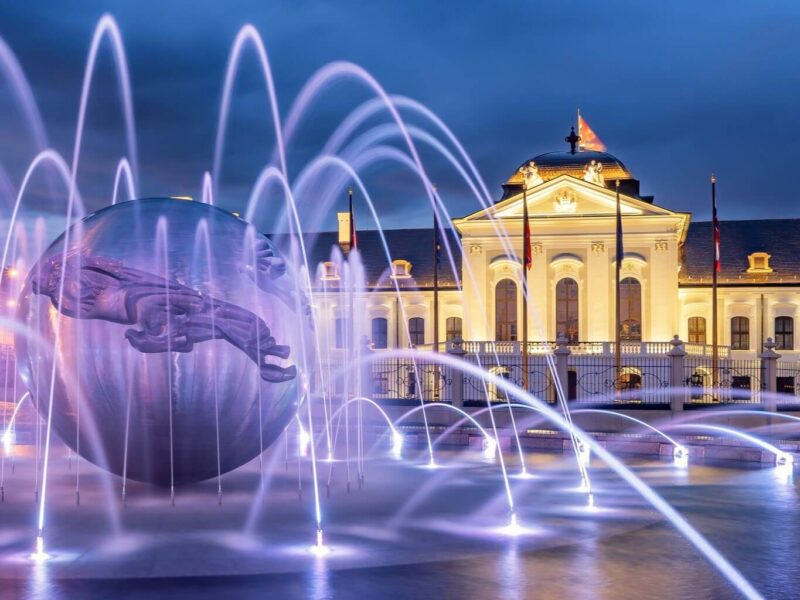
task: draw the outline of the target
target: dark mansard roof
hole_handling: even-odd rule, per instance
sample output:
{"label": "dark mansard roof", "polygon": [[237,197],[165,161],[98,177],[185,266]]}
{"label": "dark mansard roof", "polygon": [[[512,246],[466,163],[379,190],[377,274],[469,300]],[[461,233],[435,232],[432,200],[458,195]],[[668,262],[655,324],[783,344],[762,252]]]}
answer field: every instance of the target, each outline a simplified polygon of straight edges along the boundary
{"label": "dark mansard roof", "polygon": [[[718,281],[724,285],[800,285],[800,219],[776,219],[768,220],[720,221],[721,239],[721,270]],[[430,288],[433,283],[433,231],[429,229],[397,229],[384,231],[391,258],[409,261],[412,266],[410,279],[398,279],[401,289]],[[680,286],[710,285],[713,246],[710,222],[692,222],[689,227],[681,255]],[[388,261],[378,231],[366,230],[358,232],[359,247],[364,264],[368,286],[393,289],[394,285],[389,276]],[[306,240],[310,263],[315,265],[331,259],[331,250],[337,243],[337,232],[323,232],[318,234],[307,234]],[[440,289],[455,288],[457,283],[443,243],[439,279]],[[748,255],[756,252],[767,252],[770,256],[769,265],[772,269],[772,273],[748,273]],[[452,230],[446,230],[459,280],[462,274],[458,237]],[[280,247],[286,241],[286,235],[271,236]],[[328,287],[335,288],[336,282],[327,282]]]}
{"label": "dark mansard roof", "polygon": [[[407,279],[403,278],[396,280],[402,289],[429,288],[433,286],[434,260],[432,229],[398,229],[384,231],[388,249],[393,260],[405,260],[411,263],[411,278]],[[364,267],[368,286],[381,288],[394,289],[394,282],[390,278],[389,261],[378,231],[374,230],[357,231],[358,247]],[[315,266],[330,259],[332,248],[337,245],[338,236],[337,232],[323,232],[316,234],[305,234],[309,262]],[[439,289],[456,288],[457,279],[454,275],[444,240],[441,244],[441,261],[439,269]],[[459,239],[453,230],[447,229],[447,240],[453,255],[453,260],[459,280],[461,276],[461,253],[459,249]],[[285,235],[271,235],[270,237],[281,248],[287,239]],[[336,282],[327,281],[326,286],[336,288]]]}
{"label": "dark mansard roof", "polygon": [[[721,269],[718,282],[725,284],[800,284],[800,219],[772,219],[766,220],[720,221],[720,247]],[[711,266],[713,262],[713,246],[712,227],[710,222],[691,222],[684,245],[683,262],[679,277],[680,285],[707,284],[711,281]],[[769,266],[774,270],[770,273],[748,273],[748,255],[757,252],[765,252],[770,255]]]}

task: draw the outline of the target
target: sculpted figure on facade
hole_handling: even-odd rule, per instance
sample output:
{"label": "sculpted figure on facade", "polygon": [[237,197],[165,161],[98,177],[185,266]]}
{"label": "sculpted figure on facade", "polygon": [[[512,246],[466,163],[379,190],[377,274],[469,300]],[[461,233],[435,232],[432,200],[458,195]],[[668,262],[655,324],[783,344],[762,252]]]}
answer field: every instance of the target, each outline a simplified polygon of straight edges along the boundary
{"label": "sculpted figure on facade", "polygon": [[595,160],[593,160],[584,167],[584,172],[583,179],[587,182],[602,186],[605,184],[602,172],[603,169],[602,164]]}
{"label": "sculpted figure on facade", "polygon": [[544,180],[540,175],[537,167],[534,161],[528,161],[520,170],[524,177],[524,185],[526,190],[530,189],[541,184]]}

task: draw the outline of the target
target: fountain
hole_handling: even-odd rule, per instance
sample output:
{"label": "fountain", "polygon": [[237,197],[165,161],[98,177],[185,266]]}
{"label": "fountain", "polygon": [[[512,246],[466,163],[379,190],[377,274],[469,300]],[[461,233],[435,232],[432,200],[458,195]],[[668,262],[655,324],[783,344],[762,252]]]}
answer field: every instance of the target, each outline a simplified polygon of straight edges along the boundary
{"label": "fountain", "polygon": [[[353,63],[333,62],[309,78],[283,122],[266,47],[257,29],[247,24],[234,39],[227,64],[211,165],[199,175],[200,199],[141,198],[133,94],[122,35],[114,18],[105,14],[96,27],[87,59],[70,162],[49,147],[39,108],[11,49],[0,38],[0,66],[38,149],[12,198],[0,269],[0,287],[9,287],[13,309],[0,324],[14,333],[17,376],[3,414],[0,489],[0,581],[25,581],[25,594],[75,595],[74,580],[86,580],[94,595],[108,595],[111,573],[138,591],[150,585],[167,595],[170,579],[220,575],[280,595],[283,578],[312,573],[306,596],[328,597],[334,570],[358,574],[370,567],[410,572],[415,595],[426,595],[425,580],[464,595],[463,573],[483,572],[487,581],[511,581],[521,596],[533,589],[524,574],[551,570],[570,582],[577,569],[588,578],[574,596],[594,596],[593,574],[614,575],[614,594],[624,589],[632,571],[602,550],[624,551],[624,543],[706,596],[780,596],[772,582],[777,571],[784,587],[799,585],[786,560],[799,528],[780,520],[800,505],[788,489],[795,458],[765,431],[752,432],[705,423],[702,417],[655,425],[614,409],[573,409],[551,353],[542,361],[556,392],[551,405],[492,371],[502,362],[472,364],[439,349],[370,350],[364,310],[375,293],[366,286],[366,261],[358,249],[324,248],[337,275],[335,288],[310,258],[320,230],[349,186],[374,220],[387,271],[383,288],[395,295],[410,339],[399,279],[388,272],[394,258],[361,170],[376,162],[393,161],[410,170],[442,228],[443,264],[449,264],[459,289],[476,284],[468,263],[456,270],[462,243],[445,233],[451,218],[415,145],[421,142],[445,159],[483,208],[492,200],[466,149],[438,116],[412,99],[388,94],[373,76]],[[240,214],[222,209],[225,142],[233,91],[243,54],[252,48],[265,82],[268,115],[276,140],[273,160],[264,165]],[[106,208],[87,215],[77,182],[95,65],[106,41],[112,52],[122,99],[126,156],[118,157]],[[375,95],[344,119],[320,152],[291,179],[286,157],[310,108],[330,86],[346,79],[358,82]],[[702,463],[693,432],[739,441],[767,452],[784,477],[772,482],[767,471]],[[25,214],[31,177],[46,168],[64,189],[63,233],[53,240]],[[671,455],[622,460],[600,442],[597,417],[612,418],[636,427],[628,437],[655,436]],[[444,374],[477,381],[484,393],[479,407],[462,407],[422,390]],[[396,407],[378,397],[371,370],[379,359],[407,367],[406,404]],[[686,484],[688,474],[697,481],[727,486],[735,500],[733,508]],[[674,580],[634,576],[644,594],[673,592]],[[365,575],[361,583],[372,597],[391,585],[379,575]],[[742,544],[739,525],[727,529],[716,515],[740,517],[751,535]],[[519,261],[500,221],[492,223],[509,259]],[[253,224],[274,216],[280,233],[267,237]],[[335,292],[340,303],[335,316],[319,310]],[[339,338],[340,364],[331,360],[332,330]],[[429,572],[445,556],[453,572]],[[559,592],[557,584],[535,577],[547,592]],[[361,130],[381,114],[391,122]],[[313,199],[316,203],[308,222],[300,217]],[[485,584],[479,595],[495,596],[495,585]],[[555,439],[547,453],[534,444]],[[687,552],[706,558],[687,565]],[[799,419],[784,415],[788,428]],[[386,143],[397,137],[403,149]]]}

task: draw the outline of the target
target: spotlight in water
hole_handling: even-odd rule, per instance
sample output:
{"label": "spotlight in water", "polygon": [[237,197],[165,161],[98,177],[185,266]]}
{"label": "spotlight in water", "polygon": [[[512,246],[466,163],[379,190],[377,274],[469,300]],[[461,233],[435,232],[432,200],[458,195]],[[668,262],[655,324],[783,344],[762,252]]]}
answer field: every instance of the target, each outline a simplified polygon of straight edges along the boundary
{"label": "spotlight in water", "polygon": [[489,459],[494,459],[497,449],[497,442],[492,438],[488,436],[484,438],[483,447],[483,454],[484,458]]}
{"label": "spotlight in water", "polygon": [[776,466],[785,466],[792,467],[794,462],[794,458],[792,454],[786,452],[782,452],[776,455]]}
{"label": "spotlight in water", "polygon": [[11,454],[13,447],[13,440],[11,432],[6,432],[2,437],[2,444],[4,451],[5,455],[8,456]]}
{"label": "spotlight in water", "polygon": [[518,473],[514,475],[510,476],[516,479],[520,479],[525,480],[532,479],[535,477],[523,466],[522,470]]}
{"label": "spotlight in water", "polygon": [[12,279],[16,278],[19,274],[17,269],[13,267],[11,267],[7,269],[7,276]]}
{"label": "spotlight in water", "polygon": [[43,537],[44,536],[40,535],[36,537],[35,552],[30,555],[31,560],[39,562],[44,561],[49,559],[51,557],[44,550],[44,542]]}
{"label": "spotlight in water", "polygon": [[398,459],[402,458],[403,436],[397,430],[393,430],[392,437],[392,455]]}
{"label": "spotlight in water", "polygon": [[330,553],[330,549],[324,545],[323,540],[323,536],[322,529],[318,527],[316,535],[316,544],[311,548],[311,552],[318,557],[324,556]]}
{"label": "spotlight in water", "polygon": [[683,468],[688,467],[689,457],[689,452],[688,448],[680,445],[675,445],[673,453],[674,463],[675,465]]}

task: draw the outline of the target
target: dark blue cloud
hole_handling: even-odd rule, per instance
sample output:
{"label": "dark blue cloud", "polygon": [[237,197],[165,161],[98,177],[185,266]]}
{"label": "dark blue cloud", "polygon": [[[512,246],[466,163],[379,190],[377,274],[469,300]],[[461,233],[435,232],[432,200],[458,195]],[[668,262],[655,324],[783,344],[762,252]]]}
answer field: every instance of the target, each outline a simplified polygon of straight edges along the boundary
{"label": "dark blue cloud", "polygon": [[[231,42],[242,23],[253,22],[264,36],[274,69],[283,115],[308,76],[331,60],[349,60],[365,66],[389,92],[414,97],[440,115],[460,137],[493,192],[525,158],[560,147],[578,106],[606,143],[642,181],[644,191],[669,208],[694,212],[697,218],[708,217],[708,174],[718,172],[721,213],[726,219],[799,214],[792,191],[796,159],[790,147],[800,135],[795,106],[800,90],[800,45],[793,42],[800,25],[800,5],[790,1],[753,4],[722,2],[485,2],[435,3],[417,0],[396,3],[306,0],[287,2],[196,2],[164,0],[157,2],[121,3],[78,2],[7,4],[1,9],[0,34],[14,48],[30,79],[45,118],[52,143],[67,156],[71,148],[83,66],[94,24],[111,7],[122,29],[132,73],[144,195],[198,193],[202,172],[211,167],[215,127],[225,64]],[[250,55],[239,79],[227,147],[221,202],[230,208],[241,207],[259,170],[271,155],[273,139],[260,73]],[[119,105],[109,54],[103,53],[92,103],[80,182],[93,208],[108,202],[116,159],[125,151]],[[365,175],[389,226],[428,224],[421,188],[409,172],[388,164]],[[317,153],[337,122],[370,95],[353,83],[335,87],[316,105],[289,154],[293,173]],[[15,183],[34,151],[16,116],[0,116],[0,158]],[[465,214],[478,206],[442,160],[424,154],[453,214]],[[14,115],[4,91],[0,92],[0,115]]]}

